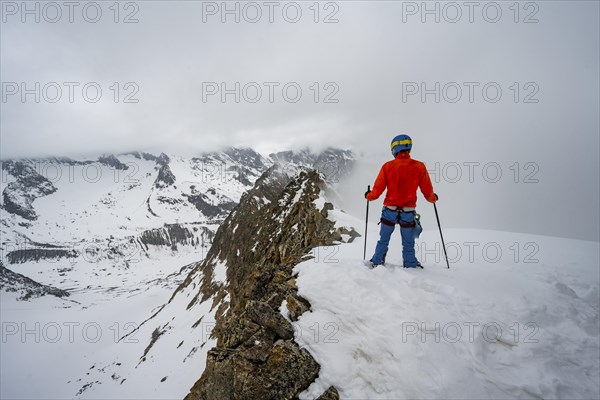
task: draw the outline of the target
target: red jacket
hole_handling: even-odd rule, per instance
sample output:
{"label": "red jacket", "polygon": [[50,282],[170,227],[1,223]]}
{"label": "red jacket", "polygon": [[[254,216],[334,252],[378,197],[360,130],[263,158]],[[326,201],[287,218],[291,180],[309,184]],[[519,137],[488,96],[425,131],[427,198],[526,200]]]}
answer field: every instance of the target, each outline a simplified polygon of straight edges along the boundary
{"label": "red jacket", "polygon": [[408,152],[399,152],[395,159],[387,162],[383,165],[377,177],[372,190],[366,197],[369,201],[376,200],[383,192],[387,187],[387,193],[383,204],[387,206],[410,207],[416,207],[416,189],[420,189],[426,200],[433,203],[436,199],[429,175],[424,163],[417,160],[413,160]]}

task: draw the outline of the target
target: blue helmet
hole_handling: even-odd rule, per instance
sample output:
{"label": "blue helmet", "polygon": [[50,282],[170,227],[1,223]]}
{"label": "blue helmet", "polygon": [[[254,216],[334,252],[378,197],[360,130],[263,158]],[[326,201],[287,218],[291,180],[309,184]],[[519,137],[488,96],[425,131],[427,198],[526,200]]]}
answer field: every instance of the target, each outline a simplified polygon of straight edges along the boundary
{"label": "blue helmet", "polygon": [[391,143],[391,150],[394,157],[401,151],[406,151],[406,150],[410,151],[412,148],[412,139],[408,135],[399,135],[394,138]]}

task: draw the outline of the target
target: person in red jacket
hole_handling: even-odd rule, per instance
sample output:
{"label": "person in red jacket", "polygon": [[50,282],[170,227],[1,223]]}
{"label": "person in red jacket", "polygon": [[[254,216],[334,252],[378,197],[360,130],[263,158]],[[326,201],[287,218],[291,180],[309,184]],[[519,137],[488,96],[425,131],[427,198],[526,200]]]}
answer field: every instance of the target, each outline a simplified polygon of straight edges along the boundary
{"label": "person in red jacket", "polygon": [[408,135],[399,135],[392,140],[391,149],[394,159],[385,163],[382,167],[376,179],[372,190],[365,193],[365,198],[369,201],[377,200],[387,188],[380,224],[380,237],[371,261],[373,267],[384,264],[389,245],[390,238],[394,230],[396,223],[400,225],[403,249],[403,263],[405,268],[414,268],[422,266],[416,258],[414,246],[416,229],[415,214],[417,197],[416,192],[419,187],[427,202],[435,203],[439,197],[434,193],[430,177],[423,162],[411,158],[412,140]]}

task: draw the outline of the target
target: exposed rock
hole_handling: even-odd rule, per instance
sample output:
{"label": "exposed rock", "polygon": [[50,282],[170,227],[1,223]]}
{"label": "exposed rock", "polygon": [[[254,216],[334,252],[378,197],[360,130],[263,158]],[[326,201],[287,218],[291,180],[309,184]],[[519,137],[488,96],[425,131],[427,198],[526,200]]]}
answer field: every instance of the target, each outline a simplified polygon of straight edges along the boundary
{"label": "exposed rock", "polygon": [[227,201],[214,205],[208,196],[202,193],[187,195],[188,201],[192,204],[204,215],[209,218],[213,218],[221,216],[223,217],[235,207],[236,203],[232,201]]}
{"label": "exposed rock", "polygon": [[140,358],[140,360],[144,361],[146,357],[149,352],[159,338],[159,337],[165,333],[164,329],[161,329],[161,327],[158,327],[152,332],[151,339],[148,345],[145,349],[143,354]]}
{"label": "exposed rock", "polygon": [[[309,309],[311,305],[298,295],[292,272],[294,266],[305,259],[314,246],[332,245],[338,235],[333,223],[325,218],[314,202],[319,196],[323,182],[316,170],[303,171],[297,177],[288,175],[289,171],[277,165],[272,167],[258,179],[253,189],[247,192],[216,233],[213,244],[204,262],[196,268],[204,271],[204,279],[197,297],[190,304],[223,293],[230,295],[226,314],[217,314],[213,334],[217,339],[217,347],[209,350],[206,369],[189,393],[186,400],[265,399],[294,399],[314,381],[319,371],[319,366],[309,353],[293,341],[293,325],[278,311],[284,300],[288,300],[288,308],[292,308],[291,317],[297,319],[301,313]],[[227,286],[211,284],[214,265],[224,262],[227,266]]]}
{"label": "exposed rock", "polygon": [[240,346],[245,350],[240,353],[247,359],[254,362],[265,362],[269,357],[271,349],[273,347],[276,337],[276,335],[271,329],[261,328]]}
{"label": "exposed rock", "polygon": [[207,365],[205,372],[199,381],[195,384],[186,400],[202,399],[279,400],[293,399],[311,383],[318,375],[320,368],[308,351],[301,349],[292,341],[278,341],[272,346],[265,362],[256,363],[246,358],[239,352],[228,349],[213,349],[208,352]]}
{"label": "exposed rock", "polygon": [[155,160],[157,164],[161,165],[162,166],[166,166],[169,164],[170,160],[169,156],[164,153],[161,153]]}
{"label": "exposed rock", "polygon": [[140,152],[136,151],[132,151],[128,152],[121,153],[118,155],[122,155],[125,156],[130,155],[138,159],[142,159]]}
{"label": "exposed rock", "polygon": [[336,388],[332,386],[331,386],[320,396],[316,399],[319,400],[339,400],[339,394]]}
{"label": "exposed rock", "polygon": [[18,300],[26,300],[47,295],[52,295],[58,297],[67,297],[70,295],[67,291],[50,286],[44,285],[4,267],[1,261],[0,263],[0,289],[1,289],[7,292],[14,292],[19,294]]}
{"label": "exposed rock", "polygon": [[354,239],[361,236],[354,228],[340,227],[336,231],[341,235],[347,235],[351,237],[347,240],[347,243],[351,243],[355,240]]}
{"label": "exposed rock", "polygon": [[[178,224],[165,224],[162,228],[158,228],[147,230],[142,232],[139,239],[144,248],[147,250],[149,245],[158,246],[167,246],[176,251],[178,245],[187,245],[196,246],[202,243],[210,243],[214,235],[212,231],[206,227],[202,227],[190,229],[191,228]],[[198,230],[200,228],[200,232],[194,232],[194,230]]]}
{"label": "exposed rock", "polygon": [[140,156],[141,154],[142,159],[149,161],[156,161],[157,159],[157,157],[152,154],[145,152],[141,152]]}
{"label": "exposed rock", "polygon": [[329,211],[334,209],[333,204],[329,202],[326,202],[324,205],[322,210],[320,211],[323,216],[326,217],[328,216],[328,211]]}
{"label": "exposed rock", "polygon": [[17,181],[8,183],[2,194],[3,196],[3,207],[8,213],[12,213],[29,220],[35,220],[37,216],[32,204],[35,199],[53,193],[58,189],[45,177],[41,175],[30,165],[26,162],[22,161],[4,161],[2,164],[2,176],[4,180],[4,173],[8,173],[14,177]]}
{"label": "exposed rock", "polygon": [[302,314],[310,309],[310,303],[304,298],[291,294],[286,297],[287,310],[288,308],[290,319],[293,321],[297,321]]}
{"label": "exposed rock", "polygon": [[155,180],[154,185],[157,188],[164,188],[172,185],[175,183],[176,179],[170,168],[168,164],[163,164],[159,169],[157,177]]}
{"label": "exposed rock", "polygon": [[266,303],[258,301],[250,300],[246,306],[246,314],[251,320],[261,326],[269,329],[276,333],[278,337],[285,339],[290,339],[294,337],[294,330],[291,324],[284,318],[282,314],[277,311],[273,310],[273,308]]}
{"label": "exposed rock", "polygon": [[118,170],[127,170],[129,167],[125,164],[120,161],[117,157],[111,154],[111,155],[102,156],[98,158],[98,162],[105,165],[109,166]]}
{"label": "exposed rock", "polygon": [[24,263],[30,261],[38,261],[43,259],[50,260],[58,260],[62,258],[74,259],[78,256],[78,252],[72,249],[41,248],[30,248],[28,249],[20,249],[8,252],[6,255],[7,262],[11,264],[20,263]]}

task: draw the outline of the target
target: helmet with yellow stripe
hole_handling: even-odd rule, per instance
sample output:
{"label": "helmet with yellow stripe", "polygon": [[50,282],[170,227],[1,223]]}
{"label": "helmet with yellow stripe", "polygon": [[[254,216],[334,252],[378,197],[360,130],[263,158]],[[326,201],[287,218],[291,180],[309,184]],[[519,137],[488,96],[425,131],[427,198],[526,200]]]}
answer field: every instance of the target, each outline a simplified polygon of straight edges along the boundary
{"label": "helmet with yellow stripe", "polygon": [[394,157],[401,151],[410,151],[412,148],[412,139],[408,135],[399,135],[394,138],[391,143],[391,151]]}

